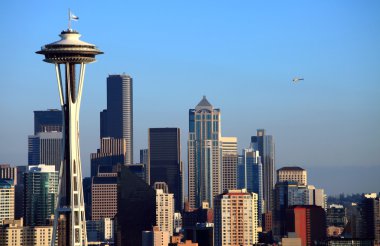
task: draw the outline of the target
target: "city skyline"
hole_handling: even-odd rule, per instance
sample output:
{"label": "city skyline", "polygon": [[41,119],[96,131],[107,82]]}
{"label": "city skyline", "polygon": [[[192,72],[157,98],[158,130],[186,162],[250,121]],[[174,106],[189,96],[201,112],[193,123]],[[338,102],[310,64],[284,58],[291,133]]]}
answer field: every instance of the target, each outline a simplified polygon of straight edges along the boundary
{"label": "city skyline", "polygon": [[[90,153],[98,148],[99,113],[106,105],[106,76],[110,74],[125,72],[134,78],[135,145],[134,155],[147,146],[148,127],[179,127],[182,132],[181,148],[186,151],[187,111],[205,95],[220,109],[223,115],[223,135],[238,137],[239,151],[249,144],[250,136],[255,135],[256,129],[263,128],[276,139],[276,169],[286,165],[298,165],[306,169],[331,166],[341,172],[346,168],[349,176],[354,174],[348,168],[379,166],[380,155],[378,149],[380,114],[378,94],[380,73],[376,71],[379,64],[380,36],[377,29],[380,18],[374,14],[380,7],[379,3],[371,2],[371,6],[365,6],[353,1],[330,3],[326,1],[309,5],[293,0],[287,7],[285,3],[275,5],[243,2],[235,5],[223,3],[217,5],[196,3],[190,4],[169,3],[152,4],[146,9],[137,4],[122,4],[119,10],[96,3],[92,12],[80,3],[71,2],[71,8],[81,19],[73,26],[86,37],[90,37],[107,54],[91,67],[87,80],[81,118],[81,145],[84,176],[89,176]],[[0,41],[2,52],[9,60],[1,62],[2,80],[0,90],[6,93],[0,100],[0,113],[7,116],[1,121],[0,162],[8,162],[14,165],[27,165],[27,137],[33,130],[33,111],[59,107],[53,69],[44,65],[34,52],[44,41],[55,40],[57,30],[66,28],[67,3],[53,6],[51,11],[30,11],[34,6],[29,3],[19,6],[13,3],[2,3],[0,19],[8,36],[16,39],[12,42],[6,39]],[[312,181],[317,185],[326,189],[328,195],[352,190],[347,181],[338,178],[348,186],[347,190],[334,188],[333,183],[325,185]],[[378,183],[373,179],[367,186],[359,187],[360,192],[377,192]],[[119,11],[129,8],[137,11],[124,22]],[[305,76],[305,80],[292,85],[292,77]],[[133,21],[139,15],[151,15],[147,20]],[[10,104],[17,90],[19,94],[16,104]],[[199,18],[190,18],[193,10],[198,10]],[[25,67],[25,73],[17,73],[16,67]],[[116,11],[115,16],[101,14],[112,10]],[[371,177],[366,176],[357,178],[359,182]],[[26,45],[23,39],[21,35],[28,35]],[[182,161],[186,163],[186,154],[182,154]],[[155,6],[164,13],[155,13]],[[176,24],[170,18],[175,18],[180,23]],[[11,47],[12,57],[6,47]],[[307,30],[310,24],[315,30]],[[273,10],[273,15],[268,15],[269,10]],[[121,34],[124,30],[131,35]],[[157,89],[166,93],[156,93]],[[283,21],[284,28],[279,24]]]}

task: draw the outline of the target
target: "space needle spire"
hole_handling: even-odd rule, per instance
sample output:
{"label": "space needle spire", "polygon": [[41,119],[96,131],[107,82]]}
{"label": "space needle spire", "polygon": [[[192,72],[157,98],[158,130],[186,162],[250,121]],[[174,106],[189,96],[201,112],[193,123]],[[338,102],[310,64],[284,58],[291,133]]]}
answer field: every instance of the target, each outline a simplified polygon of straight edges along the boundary
{"label": "space needle spire", "polygon": [[[87,245],[86,226],[82,180],[82,174],[80,157],[79,134],[79,116],[86,64],[91,63],[96,61],[95,56],[103,53],[95,45],[79,40],[80,36],[79,32],[72,30],[71,26],[66,30],[61,32],[59,41],[45,45],[35,53],[45,55],[45,62],[54,64],[57,78],[59,95],[63,116],[63,151],[60,169],[58,194],[54,219],[53,236],[51,244],[53,246],[58,238],[58,245],[80,246]],[[70,20],[73,17],[70,11]],[[76,75],[79,72],[78,80]]]}

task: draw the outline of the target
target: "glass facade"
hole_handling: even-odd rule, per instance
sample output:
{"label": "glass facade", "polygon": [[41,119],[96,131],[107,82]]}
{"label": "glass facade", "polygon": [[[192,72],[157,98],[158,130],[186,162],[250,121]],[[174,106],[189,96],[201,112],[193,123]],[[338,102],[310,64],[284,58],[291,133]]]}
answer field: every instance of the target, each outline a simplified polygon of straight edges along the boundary
{"label": "glass facade", "polygon": [[221,193],[221,144],[220,140],[221,136],[220,127],[220,109],[214,109],[204,96],[195,109],[189,109],[189,128],[188,149],[189,179],[189,203],[192,208],[200,207],[203,201],[208,201],[211,207],[212,207],[214,197]]}
{"label": "glass facade", "polygon": [[275,149],[274,140],[272,136],[266,134],[264,129],[257,129],[257,135],[251,137],[251,143],[254,149],[259,151],[259,156],[260,154],[262,162],[263,178],[263,195],[265,203],[265,212],[273,210],[273,192],[275,181]]}
{"label": "glass facade", "polygon": [[174,193],[176,211],[181,211],[183,202],[182,199],[182,171],[180,149],[180,128],[150,128],[149,131],[149,159],[148,157],[150,172],[150,184],[154,184],[156,182],[164,182],[168,185],[169,193]]}
{"label": "glass facade", "polygon": [[242,162],[240,174],[241,179],[239,182],[248,192],[252,192],[258,194],[258,221],[260,227],[262,224],[262,216],[261,216],[264,212],[263,186],[263,182],[262,167],[261,158],[258,151],[251,148],[247,149],[243,149],[242,154]]}
{"label": "glass facade", "polygon": [[25,210],[24,212],[25,224],[29,226],[45,226],[50,224],[49,220],[54,213],[55,204],[55,200],[58,193],[58,172],[54,170],[54,166],[49,166],[40,164],[42,165],[29,166],[29,171],[25,175],[24,186],[25,184]]}

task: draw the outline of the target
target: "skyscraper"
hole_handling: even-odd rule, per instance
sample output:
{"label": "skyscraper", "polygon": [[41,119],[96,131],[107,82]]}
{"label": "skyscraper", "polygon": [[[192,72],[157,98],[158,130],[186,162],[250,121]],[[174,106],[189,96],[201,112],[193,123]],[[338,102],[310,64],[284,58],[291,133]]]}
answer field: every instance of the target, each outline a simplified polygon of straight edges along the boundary
{"label": "skyscraper", "polygon": [[34,135],[35,135],[40,132],[62,132],[62,111],[57,109],[49,109],[45,111],[34,111]]}
{"label": "skyscraper", "polygon": [[182,169],[180,143],[180,128],[150,128],[149,131],[148,165],[150,176],[150,184],[153,184],[157,182],[164,182],[168,185],[169,193],[174,193],[175,205],[176,211],[181,211],[183,206],[182,191]]}
{"label": "skyscraper", "polygon": [[265,204],[265,212],[271,211],[273,207],[273,192],[275,181],[275,146],[273,137],[270,135],[266,135],[264,129],[257,129],[257,136],[251,136],[251,142],[255,150],[258,150],[261,157],[263,168],[263,193]]}
{"label": "skyscraper", "polygon": [[261,159],[259,155],[259,151],[249,148],[247,149],[243,149],[242,153],[244,168],[242,177],[243,181],[243,187],[240,187],[248,190],[248,192],[252,192],[257,194],[258,199],[258,224],[261,228],[262,224],[262,215],[264,212],[263,188],[262,168]]}
{"label": "skyscraper", "polygon": [[204,96],[203,98],[194,109],[189,109],[189,125],[188,148],[188,163],[189,201],[190,207],[195,208],[200,207],[203,201],[208,201],[212,208],[213,202],[213,198],[217,195],[221,193],[222,187],[221,156],[221,114],[219,109],[215,109]]}
{"label": "skyscraper", "polygon": [[43,111],[34,111],[34,135],[28,136],[28,165],[37,165],[39,164],[54,165],[58,172],[61,163],[62,143],[62,111],[54,109]]}
{"label": "skyscraper", "polygon": [[360,223],[359,238],[366,238],[375,240],[375,245],[380,245],[380,199],[375,192],[370,194],[365,194],[359,204],[360,212]]}
{"label": "skyscraper", "polygon": [[24,213],[25,224],[29,226],[45,226],[49,225],[49,219],[54,213],[56,199],[58,192],[58,173],[53,166],[41,164],[40,165],[30,166],[27,173],[25,173],[25,179],[24,183],[25,187],[25,209]]}
{"label": "skyscraper", "polygon": [[126,140],[126,150],[125,165],[133,164],[133,87],[132,78],[128,75],[123,74],[119,75],[109,75],[107,79],[107,108],[100,113],[100,138],[109,137]]}
{"label": "skyscraper", "polygon": [[117,214],[115,218],[116,231],[115,240],[116,245],[123,246],[131,246],[142,245],[142,236],[141,238],[142,231],[151,230],[152,226],[156,224],[156,197],[155,190],[148,185],[145,181],[138,177],[129,170],[128,166],[121,166],[121,170],[118,176],[117,195]]}
{"label": "skyscraper", "polygon": [[17,185],[15,185],[15,219],[19,219],[24,216],[24,175],[26,171],[27,173],[27,166],[17,166]]}
{"label": "skyscraper", "polygon": [[221,137],[222,151],[222,191],[226,190],[235,189],[237,188],[237,165],[238,161],[237,142],[237,138],[235,137]]}
{"label": "skyscraper", "polygon": [[28,165],[35,165],[42,164],[51,165],[55,166],[55,167],[58,172],[60,165],[61,161],[62,145],[62,132],[40,132],[35,135],[28,137]]}
{"label": "skyscraper", "polygon": [[238,245],[255,245],[258,241],[258,232],[257,195],[256,193],[250,193],[243,189],[241,190],[229,190],[215,197],[214,208],[214,223],[215,227],[214,231],[215,245],[221,246]]}

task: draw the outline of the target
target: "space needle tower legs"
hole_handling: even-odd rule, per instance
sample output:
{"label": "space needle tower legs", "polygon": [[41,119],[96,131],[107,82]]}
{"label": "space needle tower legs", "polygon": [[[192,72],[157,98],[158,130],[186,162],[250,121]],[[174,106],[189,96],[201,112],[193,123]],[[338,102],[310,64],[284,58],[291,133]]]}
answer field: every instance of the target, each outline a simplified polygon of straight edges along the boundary
{"label": "space needle tower legs", "polygon": [[[54,219],[53,236],[51,246],[55,245],[56,239],[58,239],[58,245],[80,246],[87,245],[86,226],[82,180],[82,175],[79,144],[79,116],[83,87],[85,70],[86,64],[95,61],[95,55],[102,54],[94,45],[79,40],[80,34],[72,29],[68,29],[60,34],[61,40],[44,46],[36,53],[45,55],[44,61],[55,65],[60,100],[63,116],[63,151],[60,169],[58,194]],[[79,68],[79,78],[77,82],[76,75],[76,68]]]}

